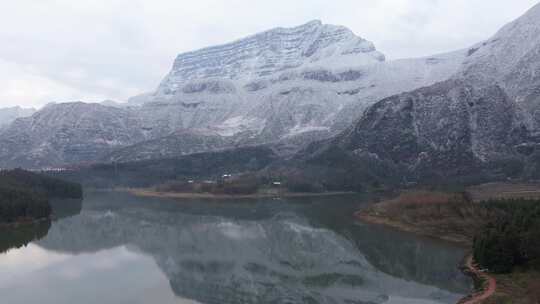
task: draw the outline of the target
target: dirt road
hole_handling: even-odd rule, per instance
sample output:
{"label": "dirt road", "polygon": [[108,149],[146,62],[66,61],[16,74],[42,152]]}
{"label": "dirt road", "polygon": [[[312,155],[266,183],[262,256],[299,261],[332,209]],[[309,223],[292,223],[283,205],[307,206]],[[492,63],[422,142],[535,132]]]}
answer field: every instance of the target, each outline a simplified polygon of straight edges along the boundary
{"label": "dirt road", "polygon": [[472,255],[470,255],[466,261],[466,267],[470,275],[477,279],[483,280],[484,284],[482,291],[476,293],[471,296],[462,300],[457,304],[477,304],[481,303],[488,298],[494,294],[496,289],[496,281],[493,277],[486,273],[481,271],[474,263]]}

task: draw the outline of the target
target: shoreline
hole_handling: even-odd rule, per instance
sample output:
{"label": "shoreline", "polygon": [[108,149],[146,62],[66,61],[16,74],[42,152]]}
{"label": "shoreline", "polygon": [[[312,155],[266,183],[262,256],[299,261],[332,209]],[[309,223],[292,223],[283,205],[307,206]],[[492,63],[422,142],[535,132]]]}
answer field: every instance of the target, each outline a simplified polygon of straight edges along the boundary
{"label": "shoreline", "polygon": [[[463,260],[458,266],[462,273],[471,278],[474,284],[474,288],[469,295],[467,295],[457,302],[457,304],[478,304],[492,296],[496,291],[497,282],[493,277],[479,270],[475,264],[471,253],[467,253]],[[470,239],[464,238],[454,237],[431,233],[420,228],[383,217],[366,214],[363,209],[353,214],[355,218],[369,224],[380,225],[408,233],[412,233],[417,235],[436,239],[452,243],[461,247],[471,248],[472,244]]]}
{"label": "shoreline", "polygon": [[[404,232],[448,242],[461,247],[466,248],[470,251],[472,247],[472,242],[471,238],[464,235],[454,234],[448,233],[444,234],[425,226],[419,226],[402,222],[402,221],[394,219],[386,215],[380,215],[372,206],[379,206],[385,202],[383,201],[360,210],[353,214],[356,219],[369,224],[380,225]],[[493,295],[496,291],[497,282],[495,278],[483,272],[475,265],[473,255],[469,251],[465,256],[458,266],[462,273],[469,277],[473,280],[474,287],[470,294],[459,300],[456,304],[479,304]]]}
{"label": "shoreline", "polygon": [[355,218],[369,224],[380,225],[392,228],[400,231],[414,234],[425,237],[432,238],[452,243],[461,247],[466,247],[468,248],[473,245],[471,240],[465,237],[442,235],[434,232],[430,232],[412,225],[410,225],[381,216],[377,216],[368,214],[362,210],[354,213]]}
{"label": "shoreline", "polygon": [[33,220],[27,219],[23,219],[10,223],[1,222],[0,224],[0,228],[17,228],[21,226],[25,226],[32,225],[43,222],[53,220],[52,216],[48,216],[50,217],[46,217],[37,219],[31,219]]}
{"label": "shoreline", "polygon": [[473,279],[475,286],[475,292],[467,296],[460,300],[457,304],[478,304],[492,296],[496,291],[497,286],[497,282],[495,278],[486,273],[481,271],[476,265],[472,254],[468,254],[462,263],[463,264],[461,268],[462,272]]}
{"label": "shoreline", "polygon": [[191,199],[195,198],[200,199],[215,199],[219,200],[242,199],[250,199],[273,198],[307,197],[313,197],[330,196],[354,194],[354,192],[334,192],[312,193],[290,193],[290,192],[279,194],[254,194],[234,195],[222,194],[200,193],[195,193],[189,192],[184,193],[180,192],[161,192],[149,189],[129,189],[122,188],[114,190],[130,193],[136,196],[161,198],[182,199]]}

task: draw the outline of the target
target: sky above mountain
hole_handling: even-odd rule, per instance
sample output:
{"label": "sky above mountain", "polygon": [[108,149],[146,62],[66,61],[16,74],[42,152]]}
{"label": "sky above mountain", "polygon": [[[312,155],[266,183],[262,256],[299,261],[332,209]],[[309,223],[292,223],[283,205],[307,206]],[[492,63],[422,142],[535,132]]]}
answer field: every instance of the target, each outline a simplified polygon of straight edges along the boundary
{"label": "sky above mountain", "polygon": [[535,4],[537,0],[336,0],[276,0],[268,1],[246,0],[151,0],[105,0],[83,1],[59,0],[19,0],[15,1],[3,1],[0,13],[0,83],[0,107],[16,105],[38,107],[50,102],[80,100],[89,102],[110,99],[121,101],[139,93],[153,90],[169,70],[177,54],[207,46],[223,43],[278,26],[288,27],[319,19],[326,23],[344,25],[371,42],[390,59],[423,56],[467,47],[492,35],[503,25],[518,17]]}

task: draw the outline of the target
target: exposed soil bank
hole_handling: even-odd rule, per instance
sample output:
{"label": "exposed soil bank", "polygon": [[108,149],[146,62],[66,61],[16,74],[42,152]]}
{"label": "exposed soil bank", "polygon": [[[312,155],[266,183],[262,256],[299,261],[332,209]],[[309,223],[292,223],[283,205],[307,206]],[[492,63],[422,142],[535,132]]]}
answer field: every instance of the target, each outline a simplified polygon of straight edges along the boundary
{"label": "exposed soil bank", "polygon": [[478,304],[491,297],[495,293],[497,285],[496,279],[487,273],[483,272],[479,268],[475,263],[472,255],[468,255],[466,258],[462,269],[464,273],[472,277],[475,282],[476,289],[476,293],[468,296],[457,303],[459,304]]}

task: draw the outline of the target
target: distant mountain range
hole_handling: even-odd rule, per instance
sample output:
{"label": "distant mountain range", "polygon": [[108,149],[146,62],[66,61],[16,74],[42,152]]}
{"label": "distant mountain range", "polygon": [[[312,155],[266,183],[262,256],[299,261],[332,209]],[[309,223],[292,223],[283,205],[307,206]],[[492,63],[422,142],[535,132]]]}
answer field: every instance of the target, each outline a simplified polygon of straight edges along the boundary
{"label": "distant mountain range", "polygon": [[10,124],[15,120],[18,118],[31,116],[37,110],[30,108],[23,108],[16,106],[17,107],[1,108],[0,109],[0,128],[4,127]]}
{"label": "distant mountain range", "polygon": [[389,61],[369,42],[357,36],[345,27],[323,24],[318,20],[293,28],[277,28],[230,43],[179,55],[175,61],[172,69],[155,91],[132,98],[129,106],[123,107],[107,102],[101,104],[61,103],[46,107],[34,115],[15,122],[0,133],[0,167],[24,166],[28,167],[61,166],[83,161],[88,162],[116,160],[123,161],[173,156],[231,146],[276,143],[288,146],[288,151],[294,151],[313,140],[336,135],[356,120],[367,107],[382,98],[444,80],[457,71],[465,56],[465,51],[417,59]]}
{"label": "distant mountain range", "polygon": [[18,119],[0,130],[0,167],[22,166],[32,168],[96,162],[124,162],[175,157],[194,153],[234,149],[238,147],[264,145],[270,147],[283,159],[291,159],[288,167],[301,170],[323,180],[346,180],[345,176],[355,176],[347,181],[352,188],[356,184],[393,182],[402,183],[458,177],[466,178],[484,177],[535,176],[540,159],[538,152],[540,141],[540,4],[520,18],[501,29],[494,37],[463,50],[421,58],[388,61],[371,43],[342,26],[326,25],[317,20],[294,28],[277,28],[226,44],[181,54],[176,59],[170,72],[155,91],[131,98],[128,105],[70,103],[50,105],[29,117]]}

